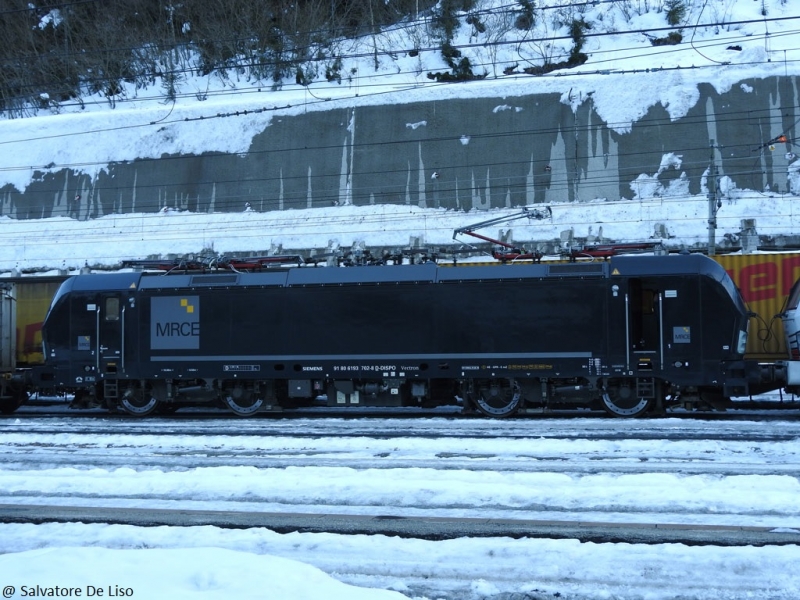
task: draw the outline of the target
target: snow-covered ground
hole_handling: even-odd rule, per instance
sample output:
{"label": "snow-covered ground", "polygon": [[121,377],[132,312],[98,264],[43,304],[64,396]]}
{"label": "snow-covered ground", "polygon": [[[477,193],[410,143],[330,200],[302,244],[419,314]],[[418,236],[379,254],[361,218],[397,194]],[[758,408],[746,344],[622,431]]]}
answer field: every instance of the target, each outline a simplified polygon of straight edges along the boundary
{"label": "snow-covered ground", "polygon": [[384,420],[369,418],[352,421],[336,419],[276,421],[161,421],[153,418],[138,428],[124,420],[84,424],[68,418],[59,420],[8,422],[1,424],[3,457],[0,473],[0,504],[75,504],[86,506],[370,515],[390,514],[409,517],[552,519],[620,523],[668,523],[733,526],[800,527],[800,508],[797,504],[800,426],[790,421],[707,422],[681,419],[658,419],[630,422],[602,419],[471,421],[441,419]]}
{"label": "snow-covered ground", "polygon": [[[380,419],[202,420],[151,420],[144,422],[26,418],[24,407],[22,416],[0,422],[0,504],[120,507],[299,513],[529,519],[593,522],[758,526],[800,536],[798,426],[793,420],[714,422],[671,418],[640,421],[569,419],[495,421],[440,418],[384,421]],[[794,566],[800,558],[800,545],[755,547],[619,544],[531,538],[467,538],[433,541],[373,535],[348,536],[328,533],[278,533],[262,528],[235,530],[212,527],[143,527],[49,523],[0,525],[0,585],[20,585],[129,586],[137,597],[251,597],[290,598],[351,593],[306,565],[311,565],[348,584],[398,591],[408,597],[474,600],[486,598],[796,598],[800,589]],[[269,587],[261,572],[274,573],[277,568],[285,575],[279,586]],[[363,597],[384,598],[377,589]],[[75,433],[52,433],[72,427]]]}
{"label": "snow-covered ground", "polygon": [[[227,549],[210,540],[190,548],[157,547],[159,542],[142,540],[137,544],[123,548],[94,547],[92,528],[69,526],[61,531],[70,537],[69,547],[82,540],[87,547],[46,548],[0,555],[0,575],[4,598],[49,597],[91,598],[130,597],[150,599],[178,600],[193,598],[216,600],[261,598],[319,600],[400,600],[406,597],[394,591],[362,588],[340,582],[319,569],[301,562],[258,552]],[[197,542],[204,537],[204,532],[198,532]],[[270,532],[262,532],[266,543]],[[42,531],[27,532],[35,537]]]}
{"label": "snow-covered ground", "polygon": [[[47,585],[112,587],[116,585],[132,588],[135,598],[158,599],[335,599],[446,598],[456,600],[528,600],[663,599],[720,600],[752,598],[775,600],[795,600],[800,592],[796,570],[800,554],[799,546],[733,547],[580,543],[575,540],[472,538],[436,542],[378,536],[295,533],[279,534],[263,529],[232,530],[209,527],[180,528],[168,527],[142,528],[114,525],[50,524],[52,525],[0,525],[0,564],[0,586],[15,585],[18,593],[11,598],[22,598],[21,586]],[[303,562],[313,564],[347,583],[371,588],[367,591],[350,589]],[[383,586],[404,594],[394,594]]]}

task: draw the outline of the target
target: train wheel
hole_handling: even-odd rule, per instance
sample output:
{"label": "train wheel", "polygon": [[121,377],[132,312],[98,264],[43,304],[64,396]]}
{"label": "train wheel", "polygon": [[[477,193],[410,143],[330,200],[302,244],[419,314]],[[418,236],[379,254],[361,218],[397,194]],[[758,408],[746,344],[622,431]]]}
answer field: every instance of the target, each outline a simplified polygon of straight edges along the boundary
{"label": "train wheel", "polygon": [[635,387],[635,383],[629,384],[614,384],[607,387],[602,395],[602,404],[606,412],[615,417],[637,417],[646,413],[651,407],[654,399],[637,397]]}
{"label": "train wheel", "polygon": [[262,408],[264,402],[263,398],[259,398],[258,394],[250,392],[243,392],[240,387],[230,391],[223,397],[224,404],[234,413],[239,416],[251,416]]}
{"label": "train wheel", "polygon": [[0,402],[0,414],[4,414],[6,415],[14,413],[24,402],[23,400],[9,399],[2,399]]}
{"label": "train wheel", "polygon": [[0,414],[11,414],[15,411],[28,400],[28,393],[21,389],[15,389],[12,387],[7,391],[10,391],[10,395],[2,397],[0,400]]}
{"label": "train wheel", "polygon": [[508,417],[516,413],[520,406],[521,396],[521,391],[518,384],[513,380],[492,380],[483,383],[477,387],[477,392],[474,396],[474,401],[479,411],[484,415],[497,418]]}
{"label": "train wheel", "polygon": [[159,400],[148,391],[140,388],[132,388],[127,389],[119,400],[119,407],[125,412],[134,416],[146,416],[154,412],[159,405]]}

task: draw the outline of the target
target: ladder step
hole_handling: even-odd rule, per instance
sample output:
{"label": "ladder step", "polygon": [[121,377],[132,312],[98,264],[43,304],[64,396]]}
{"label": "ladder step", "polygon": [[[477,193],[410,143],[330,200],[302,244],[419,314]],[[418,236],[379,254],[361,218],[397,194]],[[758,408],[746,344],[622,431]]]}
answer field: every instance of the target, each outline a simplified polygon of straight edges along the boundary
{"label": "ladder step", "polygon": [[655,398],[655,383],[653,378],[648,378],[646,379],[638,379],[636,387],[637,389],[637,397],[642,398]]}
{"label": "ladder step", "polygon": [[104,397],[108,399],[118,399],[118,381],[105,379],[104,382]]}

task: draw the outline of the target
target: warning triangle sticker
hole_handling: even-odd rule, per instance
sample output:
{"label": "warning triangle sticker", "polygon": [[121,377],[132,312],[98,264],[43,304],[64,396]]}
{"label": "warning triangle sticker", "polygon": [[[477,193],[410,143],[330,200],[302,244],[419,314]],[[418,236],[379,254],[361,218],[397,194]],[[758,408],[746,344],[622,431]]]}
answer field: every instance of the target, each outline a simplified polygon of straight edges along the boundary
{"label": "warning triangle sticker", "polygon": [[614,268],[612,272],[612,275],[620,275],[620,273],[618,269],[616,268]]}

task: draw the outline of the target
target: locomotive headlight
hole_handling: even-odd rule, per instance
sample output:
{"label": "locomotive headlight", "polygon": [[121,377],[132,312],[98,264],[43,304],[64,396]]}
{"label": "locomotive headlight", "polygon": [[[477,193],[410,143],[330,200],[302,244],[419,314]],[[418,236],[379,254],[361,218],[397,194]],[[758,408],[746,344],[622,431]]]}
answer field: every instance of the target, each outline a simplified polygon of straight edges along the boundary
{"label": "locomotive headlight", "polygon": [[738,339],[737,348],[737,352],[740,354],[744,354],[746,349],[748,333],[744,330],[740,330]]}

